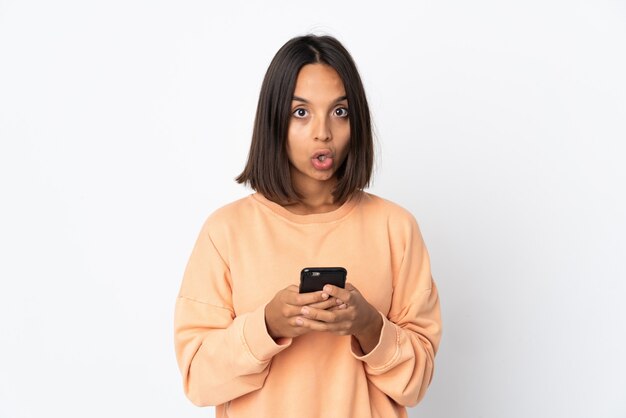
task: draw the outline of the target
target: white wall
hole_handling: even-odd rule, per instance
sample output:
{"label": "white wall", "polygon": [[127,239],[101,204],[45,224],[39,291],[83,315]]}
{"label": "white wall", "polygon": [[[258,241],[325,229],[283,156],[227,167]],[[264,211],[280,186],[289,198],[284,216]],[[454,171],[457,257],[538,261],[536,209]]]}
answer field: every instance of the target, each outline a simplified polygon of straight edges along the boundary
{"label": "white wall", "polygon": [[203,220],[214,209],[249,192],[232,181],[245,162],[260,82],[273,54],[290,37],[312,31],[337,35],[354,55],[364,78],[375,118],[380,152],[374,191],[409,208],[419,220],[432,257],[433,271],[440,288],[445,328],[434,382],[423,404],[411,410],[411,417],[626,417],[625,304],[626,170],[624,166],[626,131],[626,4],[622,1],[425,1],[388,4],[338,1],[248,3],[189,1],[13,1],[0,1],[0,417],[176,417],[212,416],[212,410],[193,407],[183,396],[172,347],[173,304],[186,260]]}

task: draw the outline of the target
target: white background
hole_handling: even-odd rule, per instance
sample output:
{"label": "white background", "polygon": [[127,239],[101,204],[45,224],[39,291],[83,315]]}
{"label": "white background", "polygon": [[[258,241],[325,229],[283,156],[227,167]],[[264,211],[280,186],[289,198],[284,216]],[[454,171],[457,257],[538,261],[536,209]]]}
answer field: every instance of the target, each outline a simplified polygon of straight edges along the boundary
{"label": "white background", "polygon": [[444,332],[434,381],[424,402],[410,411],[411,417],[580,417],[626,417],[626,267],[626,165],[626,3],[622,1],[433,1],[372,3],[341,1],[288,2],[128,1],[14,1],[0,1],[0,417],[213,417],[213,409],[194,408],[183,395],[172,343],[173,307],[183,270],[202,222],[215,208],[251,192],[233,181],[245,163],[260,84],[271,57],[288,38],[312,31],[337,36],[353,54],[363,77],[376,124],[378,161],[373,191],[410,209],[420,222],[442,297]]}

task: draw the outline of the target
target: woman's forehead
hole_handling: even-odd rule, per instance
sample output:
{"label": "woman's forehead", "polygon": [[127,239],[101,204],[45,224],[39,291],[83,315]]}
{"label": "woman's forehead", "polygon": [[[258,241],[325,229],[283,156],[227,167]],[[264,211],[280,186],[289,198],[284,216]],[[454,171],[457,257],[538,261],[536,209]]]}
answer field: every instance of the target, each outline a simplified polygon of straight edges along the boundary
{"label": "woman's forehead", "polygon": [[323,100],[323,99],[335,101],[345,99],[345,90],[343,82],[335,69],[325,64],[307,64],[301,68],[298,74],[294,91],[294,99],[305,99],[301,101]]}

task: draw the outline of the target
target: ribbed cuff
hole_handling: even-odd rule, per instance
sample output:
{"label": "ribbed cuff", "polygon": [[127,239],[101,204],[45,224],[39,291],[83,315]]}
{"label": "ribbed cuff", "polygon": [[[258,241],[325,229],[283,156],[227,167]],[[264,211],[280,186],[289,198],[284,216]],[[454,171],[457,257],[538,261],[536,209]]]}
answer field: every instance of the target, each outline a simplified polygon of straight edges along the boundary
{"label": "ribbed cuff", "polygon": [[352,355],[357,359],[362,361],[374,371],[388,368],[397,358],[399,354],[399,333],[396,325],[390,321],[381,313],[383,320],[383,324],[379,340],[377,344],[368,354],[364,354],[357,340],[353,336],[352,341]]}
{"label": "ribbed cuff", "polygon": [[265,321],[265,305],[262,305],[261,307],[247,315],[243,328],[243,338],[252,356],[261,362],[269,361],[273,356],[291,345],[292,338],[281,338],[275,341],[268,333]]}

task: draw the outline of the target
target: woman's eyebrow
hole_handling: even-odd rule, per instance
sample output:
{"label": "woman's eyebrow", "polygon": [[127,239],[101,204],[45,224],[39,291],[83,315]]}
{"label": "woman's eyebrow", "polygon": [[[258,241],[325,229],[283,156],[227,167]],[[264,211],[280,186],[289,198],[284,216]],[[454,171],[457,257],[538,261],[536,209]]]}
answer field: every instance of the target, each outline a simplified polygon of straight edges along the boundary
{"label": "woman's eyebrow", "polygon": [[[309,104],[308,103],[310,102],[307,99],[297,96],[294,95],[292,99],[294,101],[298,101]],[[337,103],[343,101],[347,99],[347,96],[344,95],[337,98],[334,102],[335,103]]]}

